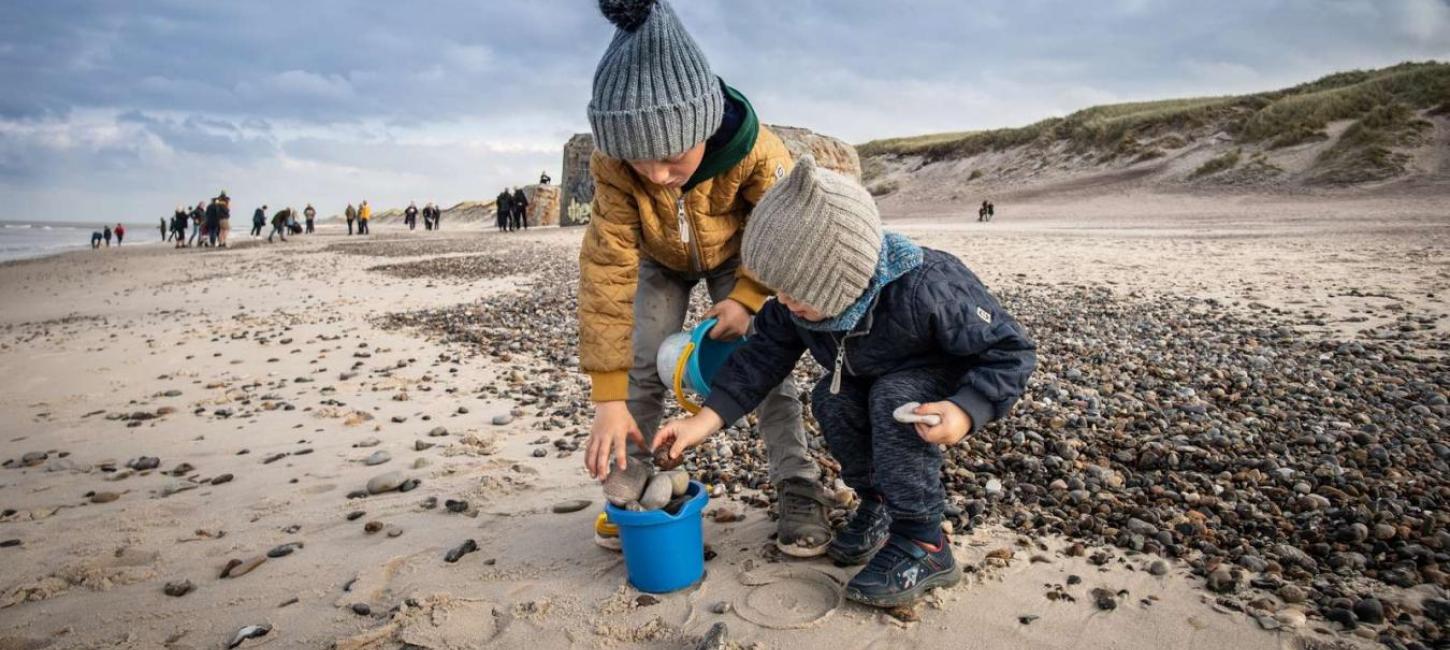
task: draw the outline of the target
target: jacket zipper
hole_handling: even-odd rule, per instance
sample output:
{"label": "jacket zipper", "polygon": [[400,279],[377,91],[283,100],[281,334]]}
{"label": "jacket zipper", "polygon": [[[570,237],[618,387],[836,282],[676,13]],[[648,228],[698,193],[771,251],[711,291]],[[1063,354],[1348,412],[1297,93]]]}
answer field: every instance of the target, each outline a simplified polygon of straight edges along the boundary
{"label": "jacket zipper", "polygon": [[839,394],[841,388],[843,368],[846,350],[844,345],[849,336],[837,340],[838,348],[835,360],[830,392],[833,395]]}
{"label": "jacket zipper", "polygon": [[[838,338],[832,335],[833,340],[837,340],[838,348],[834,362],[834,369],[830,391],[832,395],[839,394],[841,386],[841,378],[844,371],[854,373],[850,368],[846,353],[846,344],[852,336],[863,336],[870,333],[870,323],[868,322],[866,331],[851,331]],[[870,311],[874,311],[876,303],[873,301],[868,311],[867,318],[872,318]]]}
{"label": "jacket zipper", "polygon": [[685,200],[685,195],[682,191],[676,202],[678,225],[681,241],[685,244],[689,256],[692,273],[700,271],[702,266],[697,245],[692,236],[691,227],[686,211]]}

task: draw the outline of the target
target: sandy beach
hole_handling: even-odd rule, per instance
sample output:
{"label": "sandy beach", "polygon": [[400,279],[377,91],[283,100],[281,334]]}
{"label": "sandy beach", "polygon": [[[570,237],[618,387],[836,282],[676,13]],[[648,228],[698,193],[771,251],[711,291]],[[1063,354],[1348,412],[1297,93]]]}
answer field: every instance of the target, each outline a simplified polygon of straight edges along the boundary
{"label": "sandy beach", "polygon": [[[905,620],[839,598],[853,569],[780,557],[770,541],[775,526],[759,492],[748,485],[709,504],[742,515],[740,522],[705,521],[707,576],[697,588],[652,598],[627,586],[621,557],[593,545],[590,527],[603,501],[577,450],[588,430],[587,382],[574,366],[571,273],[584,228],[547,228],[505,235],[475,227],[433,233],[380,226],[371,237],[346,237],[335,228],[275,245],[245,241],[229,250],[174,250],[157,243],[0,264],[0,409],[6,425],[0,440],[0,541],[16,540],[0,550],[0,648],[219,648],[248,625],[270,625],[272,631],[239,646],[369,648],[694,647],[715,623],[726,623],[730,648],[1371,648],[1387,626],[1361,625],[1350,632],[1253,581],[1273,568],[1244,574],[1232,594],[1205,588],[1205,555],[1195,547],[1175,558],[1096,541],[1106,533],[1028,531],[985,483],[995,473],[963,461],[954,492],[988,507],[952,540],[968,579],[933,595]],[[1429,438],[1443,435],[1449,280],[1450,216],[1440,198],[1112,195],[1001,204],[992,224],[953,206],[885,206],[890,228],[960,257],[1007,301],[1034,315],[1055,304],[1063,322],[1023,319],[1040,339],[1044,366],[1018,413],[1034,418],[1075,362],[1090,376],[1102,359],[1063,360],[1093,336],[1050,336],[1077,327],[1152,327],[1177,308],[1204,323],[1279,325],[1304,340],[1391,345],[1415,359],[1441,406],[1421,421]],[[1423,630],[1425,598],[1445,598],[1443,583],[1400,588],[1369,580],[1353,583]],[[979,455],[1018,430],[1051,432],[1014,418],[988,432],[995,440],[962,451]],[[370,480],[389,472],[409,489],[366,494]],[[1006,486],[1014,498],[1042,498],[1019,476]],[[451,563],[444,556],[469,539],[478,549]],[[589,499],[584,509],[556,514],[555,505]],[[234,577],[220,578],[232,559],[244,561]],[[1106,452],[1072,462],[1111,464]]]}

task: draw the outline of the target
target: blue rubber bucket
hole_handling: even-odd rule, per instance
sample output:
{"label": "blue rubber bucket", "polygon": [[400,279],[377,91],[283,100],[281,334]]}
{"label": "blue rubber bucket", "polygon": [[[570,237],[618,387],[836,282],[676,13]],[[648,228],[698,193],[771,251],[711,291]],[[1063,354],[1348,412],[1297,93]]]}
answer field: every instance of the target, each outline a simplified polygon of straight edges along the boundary
{"label": "blue rubber bucket", "polygon": [[690,413],[697,413],[700,407],[687,396],[687,392],[694,392],[702,402],[709,397],[711,381],[733,352],[747,342],[748,336],[732,341],[719,341],[709,338],[709,332],[717,323],[717,319],[707,319],[691,330],[677,333],[666,338],[657,354],[657,370],[665,385],[672,388],[681,406]]}
{"label": "blue rubber bucket", "polygon": [[686,588],[697,583],[704,575],[704,553],[702,512],[709,499],[703,484],[691,480],[686,492],[690,497],[675,516],[663,510],[631,512],[606,503],[605,508],[608,519],[618,527],[628,580],[639,592],[666,593]]}

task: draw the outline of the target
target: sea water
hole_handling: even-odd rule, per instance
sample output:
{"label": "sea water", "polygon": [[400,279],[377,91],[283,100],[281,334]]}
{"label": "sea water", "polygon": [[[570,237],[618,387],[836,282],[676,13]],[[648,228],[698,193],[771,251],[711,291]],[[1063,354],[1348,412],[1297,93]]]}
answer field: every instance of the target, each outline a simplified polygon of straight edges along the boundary
{"label": "sea water", "polygon": [[[0,262],[46,256],[71,250],[80,250],[89,248],[92,233],[102,231],[103,224],[58,221],[52,222],[34,221],[30,222],[10,221],[0,221]],[[126,223],[126,245],[161,242],[161,237],[157,222],[148,225]],[[112,246],[116,245],[113,237]]]}

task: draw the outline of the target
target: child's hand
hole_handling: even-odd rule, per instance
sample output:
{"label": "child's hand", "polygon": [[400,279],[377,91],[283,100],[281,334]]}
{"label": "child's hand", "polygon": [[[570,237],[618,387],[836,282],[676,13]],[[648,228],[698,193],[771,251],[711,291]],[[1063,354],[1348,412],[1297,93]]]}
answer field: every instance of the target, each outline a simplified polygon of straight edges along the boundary
{"label": "child's hand", "polygon": [[714,340],[732,341],[740,338],[748,333],[751,315],[748,309],[740,303],[732,299],[727,298],[717,303],[705,313],[704,318],[716,318],[718,322],[709,333],[709,337]]}
{"label": "child's hand", "polygon": [[949,401],[940,401],[920,405],[913,412],[919,415],[935,414],[939,416],[941,422],[934,426],[921,422],[913,424],[918,434],[924,441],[934,444],[953,445],[960,441],[972,427],[971,417],[957,405]]}
{"label": "child's hand", "polygon": [[671,459],[678,459],[687,448],[696,446],[724,426],[723,420],[711,408],[704,408],[697,415],[669,422],[660,429],[654,438],[651,451],[668,444],[670,451],[669,455]]}
{"label": "child's hand", "polygon": [[641,447],[645,446],[643,437],[634,419],[628,411],[624,400],[597,403],[595,416],[586,448],[585,464],[592,477],[603,481],[610,472],[610,464],[613,460],[621,470],[626,467],[627,460],[627,440],[632,440]]}

